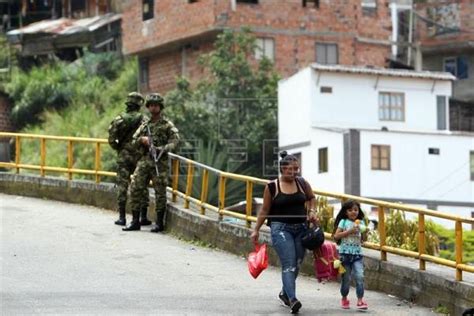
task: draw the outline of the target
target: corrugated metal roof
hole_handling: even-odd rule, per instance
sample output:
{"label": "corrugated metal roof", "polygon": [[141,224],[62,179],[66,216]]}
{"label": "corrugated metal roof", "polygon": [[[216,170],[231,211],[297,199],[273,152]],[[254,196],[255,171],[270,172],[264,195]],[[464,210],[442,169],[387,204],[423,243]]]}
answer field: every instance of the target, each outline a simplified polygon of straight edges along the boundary
{"label": "corrugated metal roof", "polygon": [[52,20],[45,20],[30,24],[24,27],[7,32],[7,37],[18,37],[19,35],[34,34],[70,34],[88,31],[94,31],[99,28],[120,19],[122,14],[109,13],[105,15],[91,17],[77,20],[65,18],[63,18]]}
{"label": "corrugated metal roof", "polygon": [[456,80],[456,77],[450,73],[444,72],[420,71],[416,71],[403,69],[392,69],[373,67],[343,66],[345,65],[326,65],[315,63],[311,64],[311,68],[318,71],[335,72],[343,73],[362,74],[372,75],[411,78],[427,79],[444,80]]}

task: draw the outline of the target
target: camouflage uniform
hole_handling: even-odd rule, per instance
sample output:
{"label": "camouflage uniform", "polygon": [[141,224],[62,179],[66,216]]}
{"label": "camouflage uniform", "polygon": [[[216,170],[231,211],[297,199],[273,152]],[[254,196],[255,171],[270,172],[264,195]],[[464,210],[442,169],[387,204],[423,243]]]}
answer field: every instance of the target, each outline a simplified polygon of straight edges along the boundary
{"label": "camouflage uniform", "polygon": [[[133,136],[132,144],[136,146],[141,153],[141,157],[133,174],[131,185],[131,205],[134,219],[129,227],[122,229],[126,231],[133,230],[139,230],[140,226],[135,219],[138,208],[142,202],[143,196],[143,192],[147,192],[148,185],[151,179],[155,193],[155,208],[157,216],[156,227],[150,231],[157,232],[164,230],[164,225],[163,221],[167,206],[166,189],[168,182],[169,169],[168,164],[168,152],[173,151],[178,146],[179,140],[178,130],[172,122],[162,116],[161,112],[164,106],[163,98],[159,94],[155,93],[147,96],[146,106],[153,104],[160,105],[160,116],[158,120],[154,122],[148,119],[138,128]],[[157,174],[154,161],[147,146],[143,145],[140,138],[148,136],[148,127],[149,127],[153,144],[157,150],[158,155],[162,150],[163,152],[157,164],[159,174]]]}
{"label": "camouflage uniform", "polygon": [[[114,118],[109,127],[109,136],[108,141],[112,148],[117,151],[117,175],[116,179],[117,193],[117,201],[120,219],[114,223],[118,225],[126,225],[125,212],[127,201],[127,194],[130,181],[130,177],[134,171],[140,155],[136,147],[132,145],[132,136],[137,129],[145,120],[145,116],[139,111],[140,107],[143,102],[143,97],[137,93],[130,93],[127,99],[127,110]],[[143,194],[140,209],[142,212],[142,220],[145,225],[147,220],[148,224],[152,224],[145,218],[148,204],[148,197]]]}

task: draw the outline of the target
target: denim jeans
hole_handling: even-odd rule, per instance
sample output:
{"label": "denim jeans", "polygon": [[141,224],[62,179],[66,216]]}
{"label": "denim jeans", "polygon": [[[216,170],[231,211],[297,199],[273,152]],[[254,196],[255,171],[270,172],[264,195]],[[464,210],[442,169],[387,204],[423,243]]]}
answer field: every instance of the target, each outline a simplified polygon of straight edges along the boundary
{"label": "denim jeans", "polygon": [[301,237],[306,227],[304,223],[300,224],[290,224],[278,222],[271,222],[271,237],[273,246],[279,257],[282,268],[282,276],[283,290],[291,301],[296,300],[296,289],[295,285],[299,270],[305,254],[305,248],[302,246]]}
{"label": "denim jeans", "polygon": [[346,271],[342,276],[340,292],[343,297],[347,296],[349,292],[352,277],[352,273],[355,280],[356,288],[356,294],[358,299],[363,298],[364,294],[364,272],[363,259],[362,255],[340,254],[340,260],[344,267]]}

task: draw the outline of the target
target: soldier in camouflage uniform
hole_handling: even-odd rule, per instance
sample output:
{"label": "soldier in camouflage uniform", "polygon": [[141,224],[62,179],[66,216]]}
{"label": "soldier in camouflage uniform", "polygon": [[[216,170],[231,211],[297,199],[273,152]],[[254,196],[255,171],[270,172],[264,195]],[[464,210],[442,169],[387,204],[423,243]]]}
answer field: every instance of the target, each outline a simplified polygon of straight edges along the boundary
{"label": "soldier in camouflage uniform", "polygon": [[[127,193],[130,181],[130,177],[135,169],[139,156],[137,149],[132,144],[132,137],[137,128],[145,121],[145,117],[140,111],[140,107],[144,104],[144,99],[142,95],[136,92],[128,93],[126,104],[126,111],[118,115],[111,123],[108,130],[109,134],[108,141],[110,145],[117,153],[117,175],[116,179],[117,191],[117,201],[119,214],[119,218],[114,224],[126,226],[126,215]],[[148,195],[143,195],[140,209],[142,217],[141,222],[142,225],[151,225],[151,222],[147,219]]]}
{"label": "soldier in camouflage uniform", "polygon": [[[139,213],[138,209],[140,205],[143,193],[146,189],[151,178],[155,192],[157,220],[156,227],[151,230],[151,232],[159,232],[164,230],[164,218],[167,207],[166,188],[168,181],[168,157],[167,152],[174,150],[177,146],[179,142],[179,137],[177,129],[172,122],[163,117],[161,112],[164,107],[164,101],[160,94],[154,93],[147,96],[145,104],[151,114],[151,118],[140,126],[133,136],[133,142],[141,151],[142,155],[134,172],[131,187],[131,202],[133,219],[129,227],[123,228],[124,231],[140,230]],[[158,168],[159,174],[157,174],[154,161],[149,152],[149,140],[147,131],[149,127],[153,144],[156,148],[158,153],[163,152],[158,162]]]}

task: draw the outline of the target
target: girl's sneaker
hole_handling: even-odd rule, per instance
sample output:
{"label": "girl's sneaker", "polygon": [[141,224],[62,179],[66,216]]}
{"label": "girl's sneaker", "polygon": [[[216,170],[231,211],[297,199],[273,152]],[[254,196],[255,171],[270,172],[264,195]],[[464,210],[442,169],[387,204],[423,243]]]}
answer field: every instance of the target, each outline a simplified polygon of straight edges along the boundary
{"label": "girl's sneaker", "polygon": [[358,302],[357,305],[357,309],[362,310],[367,310],[368,308],[368,306],[366,302],[362,300]]}
{"label": "girl's sneaker", "polygon": [[350,307],[350,301],[346,298],[342,298],[341,301],[341,307],[344,309],[349,309]]}

